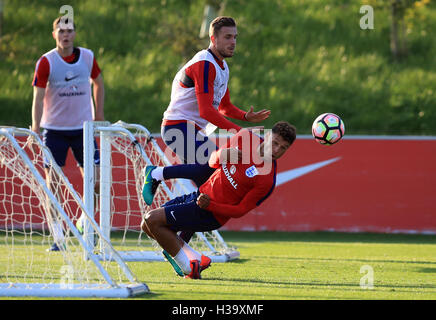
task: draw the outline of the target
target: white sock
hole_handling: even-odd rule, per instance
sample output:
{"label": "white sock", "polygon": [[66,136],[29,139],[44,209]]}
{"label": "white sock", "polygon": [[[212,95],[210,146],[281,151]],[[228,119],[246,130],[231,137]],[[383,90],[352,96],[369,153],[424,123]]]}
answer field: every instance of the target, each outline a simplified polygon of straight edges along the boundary
{"label": "white sock", "polygon": [[201,261],[201,255],[199,252],[195,250],[191,247],[185,242],[182,248],[185,253],[189,259],[190,260],[196,260]]}
{"label": "white sock", "polygon": [[151,177],[156,180],[160,181],[164,180],[163,175],[163,168],[165,167],[156,167],[151,173]]}
{"label": "white sock", "polygon": [[52,223],[52,228],[54,241],[60,243],[64,243],[65,241],[65,239],[62,226],[60,222],[56,221],[55,221],[53,222]]}
{"label": "white sock", "polygon": [[188,257],[185,253],[182,247],[177,254],[174,258],[174,259],[184,273],[185,274],[190,274],[191,272],[190,261]]}

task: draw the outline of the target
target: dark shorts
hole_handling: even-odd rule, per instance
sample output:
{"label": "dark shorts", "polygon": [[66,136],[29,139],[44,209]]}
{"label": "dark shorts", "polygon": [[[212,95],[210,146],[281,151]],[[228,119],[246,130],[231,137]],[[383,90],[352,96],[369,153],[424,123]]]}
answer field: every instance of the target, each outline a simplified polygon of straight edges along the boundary
{"label": "dark shorts", "polygon": [[217,145],[205,135],[199,133],[199,131],[193,124],[184,122],[179,124],[162,126],[161,131],[161,135],[164,142],[173,152],[177,154],[183,164],[207,164],[212,152],[218,149]]}
{"label": "dark shorts", "polygon": [[196,204],[196,200],[200,192],[196,191],[196,192],[178,197],[169,201],[163,205],[165,211],[167,222],[175,232],[180,231],[205,232],[219,229],[221,226],[210,211],[202,209]]}
{"label": "dark shorts", "polygon": [[[48,147],[52,154],[56,162],[60,167],[64,167],[67,157],[68,149],[71,148],[74,156],[80,167],[83,167],[83,129],[73,130],[60,130],[44,129],[43,134],[43,139],[44,145]],[[94,161],[97,166],[100,162],[100,157],[97,144],[94,139],[95,154],[94,152]],[[45,167],[48,167],[47,162],[45,160]]]}

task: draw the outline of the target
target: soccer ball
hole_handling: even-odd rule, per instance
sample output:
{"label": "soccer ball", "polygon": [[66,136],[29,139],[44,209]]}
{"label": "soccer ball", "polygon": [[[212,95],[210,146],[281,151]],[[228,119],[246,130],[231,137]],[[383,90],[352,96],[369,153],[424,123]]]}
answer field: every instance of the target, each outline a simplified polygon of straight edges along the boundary
{"label": "soccer ball", "polygon": [[316,141],[324,145],[331,145],[339,141],[343,136],[345,132],[345,127],[344,123],[341,118],[337,115],[332,113],[325,113],[318,116],[313,123],[312,128],[312,134]]}

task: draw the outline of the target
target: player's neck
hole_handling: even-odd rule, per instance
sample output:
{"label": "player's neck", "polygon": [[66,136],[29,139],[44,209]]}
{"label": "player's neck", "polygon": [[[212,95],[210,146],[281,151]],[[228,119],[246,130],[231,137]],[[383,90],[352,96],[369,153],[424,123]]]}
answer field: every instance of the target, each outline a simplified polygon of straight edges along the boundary
{"label": "player's neck", "polygon": [[[208,48],[208,50],[213,56],[215,60],[221,68],[221,69],[225,70],[224,69],[223,59],[221,55],[217,56],[217,52],[219,54],[215,48],[215,52],[212,48],[213,48],[212,46]],[[219,58],[220,56],[221,58],[221,59]]]}
{"label": "player's neck", "polygon": [[58,48],[56,48],[58,52],[61,57],[67,57],[73,54],[73,46],[67,48],[63,48],[59,46],[56,47]]}
{"label": "player's neck", "polygon": [[224,57],[220,55],[220,54],[216,48],[212,45],[208,48],[213,54],[215,59],[219,60],[221,63],[224,59]]}

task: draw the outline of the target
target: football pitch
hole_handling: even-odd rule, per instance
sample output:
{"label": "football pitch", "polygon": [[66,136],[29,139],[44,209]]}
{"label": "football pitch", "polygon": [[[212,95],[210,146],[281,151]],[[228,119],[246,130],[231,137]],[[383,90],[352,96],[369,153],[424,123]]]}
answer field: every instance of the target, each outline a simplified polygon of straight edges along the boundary
{"label": "football pitch", "polygon": [[[245,300],[348,299],[436,299],[436,236],[426,235],[370,234],[336,233],[324,232],[312,233],[258,232],[220,232],[228,243],[237,247],[241,254],[240,259],[225,263],[216,263],[202,273],[203,279],[197,280],[183,279],[176,276],[168,263],[135,263],[129,264],[140,279],[146,281],[153,293],[136,299],[155,299],[224,300],[241,299]],[[372,272],[372,287],[370,280]]]}
{"label": "football pitch", "polygon": [[362,300],[372,299],[391,300],[436,300],[436,235],[364,234],[319,232],[303,233],[269,232],[230,232],[222,231],[223,238],[232,246],[236,246],[242,256],[238,259],[227,263],[215,263],[208,269],[203,272],[201,280],[184,279],[177,276],[168,262],[129,262],[128,265],[141,281],[149,286],[151,293],[129,299],[136,300],[324,300],[328,299],[339,300],[357,299]]}

